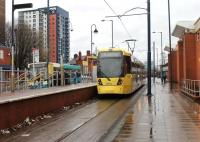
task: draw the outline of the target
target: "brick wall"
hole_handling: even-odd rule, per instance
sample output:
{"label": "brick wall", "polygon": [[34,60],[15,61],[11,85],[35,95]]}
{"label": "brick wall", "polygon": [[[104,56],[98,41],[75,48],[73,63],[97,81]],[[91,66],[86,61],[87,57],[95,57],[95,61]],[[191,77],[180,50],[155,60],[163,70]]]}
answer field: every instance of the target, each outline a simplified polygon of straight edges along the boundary
{"label": "brick wall", "polygon": [[194,79],[195,81],[196,77],[196,45],[195,34],[191,33],[185,33],[185,34],[183,38],[183,67],[184,73],[183,75],[184,79]]}
{"label": "brick wall", "polygon": [[172,62],[172,81],[174,82],[178,82],[177,71],[177,51],[172,51],[170,56],[169,54],[168,57],[168,80],[171,81],[171,73],[170,75],[171,69],[171,60]]}
{"label": "brick wall", "polygon": [[[196,76],[197,78],[195,79],[200,80],[200,34],[196,34],[196,71],[197,69],[196,74],[197,72]],[[200,33],[200,29],[198,32]]]}
{"label": "brick wall", "polygon": [[[11,60],[10,49],[8,48],[0,48],[0,55],[1,53],[0,58],[0,65],[10,65],[11,64]],[[2,56],[3,54],[3,58],[1,58]]]}
{"label": "brick wall", "polygon": [[179,40],[181,41],[178,41],[177,48],[177,80],[180,84],[180,81],[184,79],[183,72],[183,41]]}

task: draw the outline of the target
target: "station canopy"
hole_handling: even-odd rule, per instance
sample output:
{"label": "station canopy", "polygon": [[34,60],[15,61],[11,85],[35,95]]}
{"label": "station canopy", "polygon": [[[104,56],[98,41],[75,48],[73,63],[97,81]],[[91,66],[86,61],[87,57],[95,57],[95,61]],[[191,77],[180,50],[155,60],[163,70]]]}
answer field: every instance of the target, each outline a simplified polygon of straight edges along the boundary
{"label": "station canopy", "polygon": [[195,21],[181,21],[177,22],[177,23],[173,32],[172,31],[172,36],[179,38],[182,38],[184,33],[186,32],[189,33],[194,33],[195,31],[195,24],[194,26]]}

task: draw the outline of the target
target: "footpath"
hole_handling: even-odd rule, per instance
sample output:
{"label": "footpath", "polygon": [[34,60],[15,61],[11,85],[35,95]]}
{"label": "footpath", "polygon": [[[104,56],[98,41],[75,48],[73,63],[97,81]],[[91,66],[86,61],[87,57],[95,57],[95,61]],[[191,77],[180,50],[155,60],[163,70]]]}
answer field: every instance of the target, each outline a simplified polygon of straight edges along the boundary
{"label": "footpath", "polygon": [[182,94],[178,92],[174,91],[170,91],[168,83],[163,84],[158,80],[156,80],[156,84],[152,84],[152,96],[148,97],[145,92],[130,111],[126,117],[125,122],[118,135],[113,142],[122,142],[120,141],[127,142],[200,142],[200,105],[191,100]]}

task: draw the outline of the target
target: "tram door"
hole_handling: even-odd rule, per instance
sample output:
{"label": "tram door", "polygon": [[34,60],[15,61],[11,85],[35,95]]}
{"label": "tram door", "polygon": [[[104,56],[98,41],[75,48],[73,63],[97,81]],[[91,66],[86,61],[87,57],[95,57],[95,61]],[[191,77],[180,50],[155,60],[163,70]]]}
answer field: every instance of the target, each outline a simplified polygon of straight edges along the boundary
{"label": "tram door", "polygon": [[131,57],[129,56],[124,56],[124,91],[127,93],[131,93],[132,92],[133,80],[133,76],[131,72]]}

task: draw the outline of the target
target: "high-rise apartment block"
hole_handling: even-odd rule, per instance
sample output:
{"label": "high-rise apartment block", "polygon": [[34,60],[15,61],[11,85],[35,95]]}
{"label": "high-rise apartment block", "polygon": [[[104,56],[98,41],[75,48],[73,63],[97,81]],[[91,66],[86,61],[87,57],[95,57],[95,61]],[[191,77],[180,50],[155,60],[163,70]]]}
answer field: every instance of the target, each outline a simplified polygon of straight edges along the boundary
{"label": "high-rise apartment block", "polygon": [[0,45],[4,45],[5,43],[5,0],[0,0]]}
{"label": "high-rise apartment block", "polygon": [[[61,55],[63,55],[63,62],[65,63],[69,62],[70,47],[69,32],[69,13],[61,8],[57,6],[53,7],[50,7],[49,26],[49,57],[49,61],[55,63],[60,63],[61,61]],[[39,35],[38,36],[40,38],[33,38],[34,47],[32,48],[38,48],[38,42],[40,42],[45,50],[46,52],[47,46],[47,8],[39,8],[39,9],[24,11],[20,11],[19,14],[19,24],[26,24],[31,30],[32,28],[33,36]]]}

